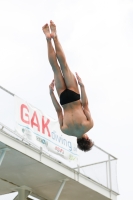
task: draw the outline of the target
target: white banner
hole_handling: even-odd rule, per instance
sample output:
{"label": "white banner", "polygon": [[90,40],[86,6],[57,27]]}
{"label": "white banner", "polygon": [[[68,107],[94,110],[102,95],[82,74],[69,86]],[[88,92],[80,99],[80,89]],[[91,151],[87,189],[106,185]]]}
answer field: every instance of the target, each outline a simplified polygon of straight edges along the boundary
{"label": "white banner", "polygon": [[73,161],[78,162],[77,145],[77,139],[74,137],[65,135],[65,134],[61,132],[58,121],[55,121],[43,115],[41,111],[36,108],[32,106],[28,103],[16,96],[15,97],[15,109],[16,127],[16,131],[26,139],[30,140],[33,143],[38,146],[44,148],[42,149],[47,150],[50,152],[57,154],[66,159],[70,161]]}

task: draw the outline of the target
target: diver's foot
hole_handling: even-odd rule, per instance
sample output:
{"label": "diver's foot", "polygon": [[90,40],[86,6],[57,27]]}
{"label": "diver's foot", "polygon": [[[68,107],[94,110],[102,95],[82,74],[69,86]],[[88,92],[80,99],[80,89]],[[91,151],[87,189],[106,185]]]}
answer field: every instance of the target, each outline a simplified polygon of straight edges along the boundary
{"label": "diver's foot", "polygon": [[42,28],[43,31],[46,37],[46,39],[51,39],[50,29],[49,28],[48,24],[45,24]]}
{"label": "diver's foot", "polygon": [[50,24],[51,34],[51,38],[55,38],[57,36],[56,31],[56,26],[52,20],[50,20]]}

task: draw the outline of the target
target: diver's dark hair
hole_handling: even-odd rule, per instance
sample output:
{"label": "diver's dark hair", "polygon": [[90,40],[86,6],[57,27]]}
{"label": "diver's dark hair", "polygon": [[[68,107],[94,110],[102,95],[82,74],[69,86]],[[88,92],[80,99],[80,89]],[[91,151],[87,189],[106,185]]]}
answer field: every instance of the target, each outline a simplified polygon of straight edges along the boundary
{"label": "diver's dark hair", "polygon": [[89,140],[85,138],[77,138],[77,142],[78,146],[79,149],[86,152],[87,151],[91,150],[92,146],[93,148],[94,143],[94,141],[93,143],[91,139],[89,139]]}

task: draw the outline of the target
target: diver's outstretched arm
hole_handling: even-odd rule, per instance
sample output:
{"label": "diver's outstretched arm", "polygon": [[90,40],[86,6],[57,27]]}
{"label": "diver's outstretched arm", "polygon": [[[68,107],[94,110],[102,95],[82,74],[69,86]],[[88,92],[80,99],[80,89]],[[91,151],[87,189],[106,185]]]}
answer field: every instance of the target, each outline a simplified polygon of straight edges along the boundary
{"label": "diver's outstretched arm", "polygon": [[49,85],[51,100],[52,98],[52,102],[57,113],[58,118],[60,126],[61,128],[63,125],[63,118],[62,109],[56,98],[54,94],[54,79],[50,85]]}
{"label": "diver's outstretched arm", "polygon": [[86,94],[85,87],[82,81],[82,80],[76,72],[76,77],[78,81],[79,86],[80,84],[81,96],[82,106],[84,107],[88,106],[88,99]]}
{"label": "diver's outstretched arm", "polygon": [[76,72],[77,81],[78,79],[78,84],[80,85],[81,93],[81,99],[83,110],[84,113],[88,121],[88,124],[86,124],[89,128],[89,129],[93,127],[94,125],[93,118],[92,120],[91,114],[89,108],[88,98],[87,97],[84,84],[83,84],[82,80],[78,75]]}
{"label": "diver's outstretched arm", "polygon": [[54,94],[54,81],[55,83],[54,79],[51,84],[49,86],[50,94],[52,101],[53,104],[57,113],[61,111],[62,111],[62,109],[56,98]]}

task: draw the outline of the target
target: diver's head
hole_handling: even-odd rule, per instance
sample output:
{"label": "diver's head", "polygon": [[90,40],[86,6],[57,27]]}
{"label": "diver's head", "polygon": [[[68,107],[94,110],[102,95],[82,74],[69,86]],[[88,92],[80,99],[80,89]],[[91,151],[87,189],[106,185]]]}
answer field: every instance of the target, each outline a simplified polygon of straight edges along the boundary
{"label": "diver's head", "polygon": [[94,144],[91,139],[90,140],[88,136],[86,133],[84,134],[83,135],[81,138],[77,138],[77,140],[78,148],[83,151],[88,151],[92,149],[90,148],[92,148]]}

